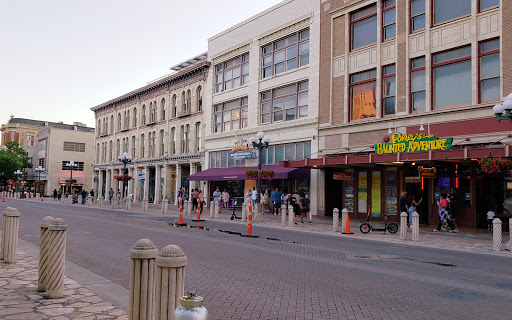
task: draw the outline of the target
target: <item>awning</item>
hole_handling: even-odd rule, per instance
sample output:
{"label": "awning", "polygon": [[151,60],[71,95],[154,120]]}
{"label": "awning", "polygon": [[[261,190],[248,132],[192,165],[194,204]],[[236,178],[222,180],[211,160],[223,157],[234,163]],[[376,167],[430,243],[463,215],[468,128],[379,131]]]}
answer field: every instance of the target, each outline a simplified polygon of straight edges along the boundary
{"label": "awning", "polygon": [[[211,168],[189,176],[188,179],[194,181],[216,181],[239,180],[247,180],[245,174],[246,170],[257,170],[257,167],[233,167],[229,168]],[[308,179],[310,176],[310,170],[302,168],[287,168],[276,165],[263,165],[262,170],[274,170],[274,179]]]}

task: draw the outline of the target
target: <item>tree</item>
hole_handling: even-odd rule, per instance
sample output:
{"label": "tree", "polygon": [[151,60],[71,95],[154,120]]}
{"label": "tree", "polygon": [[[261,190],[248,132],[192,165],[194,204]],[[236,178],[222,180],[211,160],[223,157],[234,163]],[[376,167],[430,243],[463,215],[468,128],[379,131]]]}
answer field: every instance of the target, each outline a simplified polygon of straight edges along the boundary
{"label": "tree", "polygon": [[20,147],[16,141],[10,141],[5,143],[6,149],[4,150],[0,150],[0,173],[4,173],[0,177],[1,180],[0,183],[4,184],[6,180],[16,178],[14,172],[18,170],[23,171],[24,168],[32,168],[32,165],[28,156],[24,149]]}

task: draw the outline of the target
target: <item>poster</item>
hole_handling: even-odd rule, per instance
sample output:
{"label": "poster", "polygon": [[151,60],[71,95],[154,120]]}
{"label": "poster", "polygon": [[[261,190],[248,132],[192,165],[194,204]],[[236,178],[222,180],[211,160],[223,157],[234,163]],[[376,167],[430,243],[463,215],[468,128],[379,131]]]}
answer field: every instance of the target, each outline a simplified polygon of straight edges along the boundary
{"label": "poster", "polygon": [[367,211],[367,172],[359,172],[358,179],[358,212],[361,213],[366,213]]}
{"label": "poster", "polygon": [[381,213],[381,172],[379,171],[373,171],[372,174],[372,190],[371,194],[372,202],[371,200],[372,206],[372,217],[380,217]]}

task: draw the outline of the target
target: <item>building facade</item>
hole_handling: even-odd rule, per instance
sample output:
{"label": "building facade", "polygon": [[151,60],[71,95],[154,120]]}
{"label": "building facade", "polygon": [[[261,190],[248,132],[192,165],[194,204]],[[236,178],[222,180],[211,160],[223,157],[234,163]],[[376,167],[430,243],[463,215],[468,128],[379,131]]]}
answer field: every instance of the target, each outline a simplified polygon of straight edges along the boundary
{"label": "building facade", "polygon": [[452,199],[452,213],[459,226],[478,227],[486,225],[485,214],[491,208],[501,215],[508,215],[506,207],[512,200],[507,187],[508,175],[496,176],[485,174],[477,163],[484,158],[510,156],[510,124],[497,122],[491,107],[505,99],[512,90],[512,75],[504,72],[509,58],[501,53],[512,46],[511,3],[507,1],[487,0],[426,1],[422,0],[322,0],[321,5],[321,28],[318,156],[301,161],[289,162],[284,166],[317,168],[324,181],[326,214],[331,216],[333,208],[347,208],[359,218],[369,213],[379,220],[386,214],[397,220],[399,216],[398,204],[401,192],[408,192],[409,201],[423,199],[419,209],[421,223],[437,224],[437,202],[442,191],[450,194]]}
{"label": "building facade", "polygon": [[[228,191],[232,198],[241,198],[249,190],[256,186],[256,181],[246,179],[245,170],[258,165],[258,153],[254,149],[253,156],[246,159],[234,159],[228,155],[233,148],[253,149],[248,140],[260,130],[271,139],[270,146],[260,155],[264,168],[274,170],[276,175],[273,180],[263,180],[262,191],[268,193],[276,187],[287,193],[298,191],[302,194],[316,190],[317,176],[308,172],[292,172],[280,169],[278,161],[300,159],[317,152],[316,142],[318,115],[318,88],[320,19],[318,2],[305,0],[287,0],[208,39],[208,58],[212,65],[207,82],[206,108],[204,114],[205,124],[206,170],[191,178],[207,180],[210,193],[216,188]],[[312,197],[312,203],[317,201],[316,192]]]}
{"label": "building facade", "polygon": [[123,173],[124,167],[119,158],[125,152],[134,159],[128,166],[128,175],[134,178],[128,182],[128,192],[136,203],[145,199],[158,204],[164,199],[175,200],[178,191],[181,187],[188,191],[197,185],[189,185],[188,176],[202,169],[204,161],[203,123],[203,96],[209,64],[206,60],[206,53],[170,68],[175,72],[156,80],[141,88],[92,108],[95,114],[96,124],[94,173],[95,177],[94,189],[98,197],[107,196],[110,189],[116,192],[122,190],[122,183],[115,179]]}

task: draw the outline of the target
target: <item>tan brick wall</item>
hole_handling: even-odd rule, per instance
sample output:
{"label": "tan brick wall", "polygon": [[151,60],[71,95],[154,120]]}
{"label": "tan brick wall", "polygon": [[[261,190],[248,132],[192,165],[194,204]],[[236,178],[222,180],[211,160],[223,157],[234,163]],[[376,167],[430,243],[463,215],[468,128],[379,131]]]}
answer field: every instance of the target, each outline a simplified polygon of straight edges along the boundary
{"label": "tan brick wall", "polygon": [[375,130],[373,131],[353,133],[349,134],[349,146],[362,146],[367,145],[369,146],[377,143],[381,143],[383,139],[387,134],[387,130]]}
{"label": "tan brick wall", "polygon": [[320,71],[319,96],[319,124],[330,123],[330,94],[331,60],[331,17],[329,13],[321,8],[320,33],[320,63],[319,67]]}
{"label": "tan brick wall", "polygon": [[508,0],[504,0],[500,3],[502,3],[502,47],[501,51],[502,55],[503,79],[503,95],[507,95],[512,92],[512,73],[508,72],[507,71],[512,63],[512,56],[510,53],[512,49],[512,1]]}
{"label": "tan brick wall", "polygon": [[340,76],[342,77],[337,77],[333,79],[333,90],[332,94],[333,98],[332,97],[333,112],[332,110],[333,116],[333,124],[342,124],[344,120],[344,96],[345,76]]}
{"label": "tan brick wall", "polygon": [[396,0],[397,19],[396,23],[397,35],[397,61],[396,65],[397,93],[396,100],[397,108],[397,112],[402,112],[406,111],[406,97],[407,93],[406,86],[406,61],[407,63],[406,46],[407,46],[406,41],[407,36],[406,19],[407,14],[406,9],[406,0]]}
{"label": "tan brick wall", "polygon": [[339,56],[345,54],[345,16],[341,16],[336,18],[333,20],[333,57]]}

